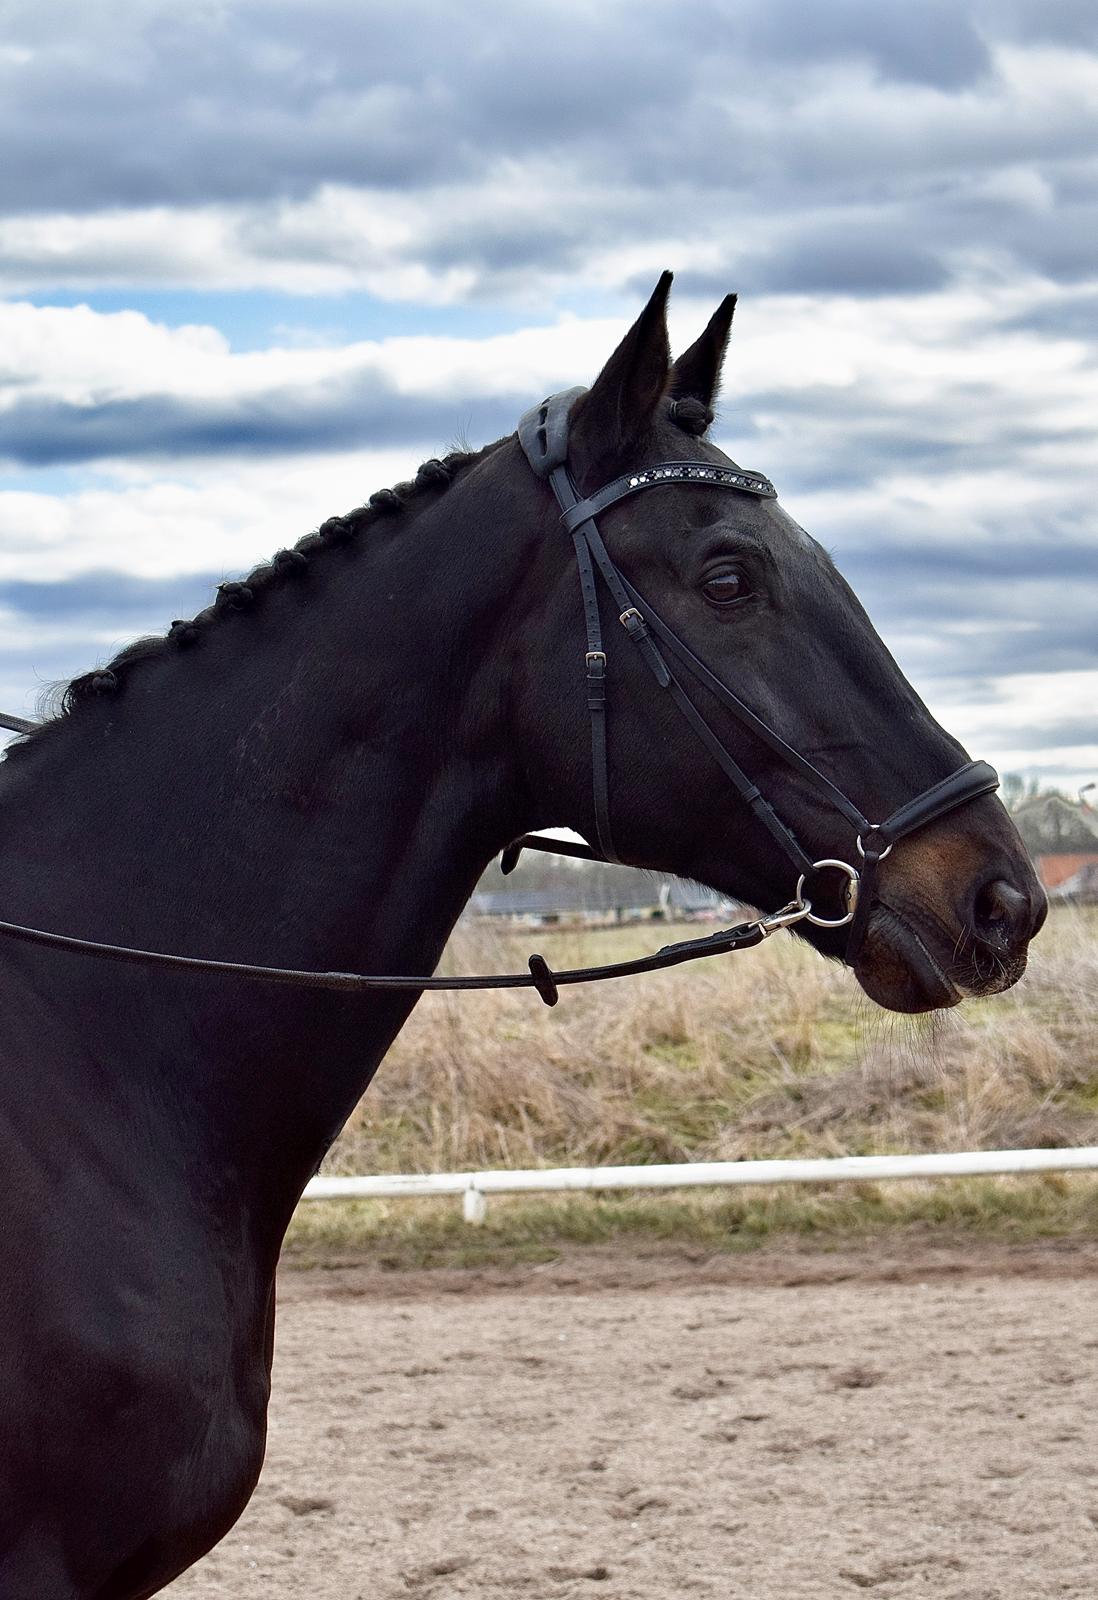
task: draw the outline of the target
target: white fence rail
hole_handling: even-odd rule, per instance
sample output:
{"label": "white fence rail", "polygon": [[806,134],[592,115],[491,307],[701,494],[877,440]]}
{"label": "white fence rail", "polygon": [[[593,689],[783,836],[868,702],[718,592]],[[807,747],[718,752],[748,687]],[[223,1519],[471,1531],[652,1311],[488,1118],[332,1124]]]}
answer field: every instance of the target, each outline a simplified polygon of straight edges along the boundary
{"label": "white fence rail", "polygon": [[484,1222],[490,1194],[808,1183],[869,1182],[888,1180],[1098,1170],[1098,1147],[1064,1148],[803,1159],[525,1170],[314,1178],[305,1189],[303,1199],[392,1198],[434,1195],[462,1196],[465,1221],[475,1224]]}

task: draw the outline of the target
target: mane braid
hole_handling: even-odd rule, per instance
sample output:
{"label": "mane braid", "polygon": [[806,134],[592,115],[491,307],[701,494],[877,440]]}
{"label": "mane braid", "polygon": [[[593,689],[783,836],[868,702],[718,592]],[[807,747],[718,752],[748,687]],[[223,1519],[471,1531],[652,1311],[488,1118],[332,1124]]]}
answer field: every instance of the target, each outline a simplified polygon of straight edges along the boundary
{"label": "mane braid", "polygon": [[420,467],[414,480],[375,492],[366,503],[343,516],[331,517],[289,549],[281,550],[242,579],[219,584],[214,601],[190,620],[174,620],[165,635],[145,636],[124,647],[110,662],[49,691],[55,709],[43,713],[40,723],[6,747],[3,759],[11,759],[53,733],[87,702],[122,692],[133,668],[149,660],[160,659],[181,648],[199,646],[206,629],[230,615],[254,609],[268,589],[303,577],[317,556],[329,548],[353,543],[372,525],[402,512],[407,505],[443,493],[464,469],[498,449],[506,440],[500,439],[478,451],[454,451],[440,459],[432,458]]}

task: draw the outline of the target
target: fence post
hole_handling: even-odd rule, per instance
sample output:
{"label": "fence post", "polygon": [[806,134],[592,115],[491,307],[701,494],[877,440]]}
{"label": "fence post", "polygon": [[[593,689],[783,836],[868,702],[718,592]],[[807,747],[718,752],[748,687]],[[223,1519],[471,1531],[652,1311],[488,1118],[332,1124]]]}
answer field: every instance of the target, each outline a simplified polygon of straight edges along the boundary
{"label": "fence post", "polygon": [[472,1183],[463,1192],[463,1216],[466,1224],[479,1225],[485,1223],[487,1211],[487,1196]]}

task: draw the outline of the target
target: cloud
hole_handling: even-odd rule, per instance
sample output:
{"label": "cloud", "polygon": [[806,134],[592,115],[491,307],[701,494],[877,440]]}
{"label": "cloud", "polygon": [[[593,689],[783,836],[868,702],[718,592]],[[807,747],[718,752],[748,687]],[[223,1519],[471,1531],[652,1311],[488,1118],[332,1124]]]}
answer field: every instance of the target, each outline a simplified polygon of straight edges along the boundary
{"label": "cloud", "polygon": [[[1026,284],[998,291],[821,302],[809,296],[746,303],[737,322],[718,437],[734,457],[773,476],[787,505],[835,554],[904,663],[924,684],[974,672],[989,680],[1027,663],[1031,670],[1077,669],[1094,660],[1098,575],[1093,559],[1093,353],[1081,340],[1053,341],[1026,326],[1026,318],[1077,304],[1077,293]],[[0,307],[0,347],[8,352],[0,400],[0,451],[25,464],[98,465],[62,493],[0,493],[0,579],[70,579],[110,564],[146,580],[178,572],[234,574],[385,483],[410,475],[419,459],[447,447],[462,430],[477,445],[510,430],[531,398],[593,375],[622,330],[618,321],[573,319],[490,338],[423,337],[236,355],[212,329],[166,329],[132,313]],[[674,342],[679,349],[695,335],[711,304],[683,296],[674,310]]]}
{"label": "cloud", "polygon": [[209,600],[216,578],[140,579],[129,573],[99,570],[58,582],[15,580],[0,583],[0,709],[21,716],[34,716],[39,700],[47,696],[55,683],[64,682],[111,656],[129,640],[147,633],[163,633],[174,616],[191,616]]}
{"label": "cloud", "polygon": [[1006,331],[1022,330],[1058,339],[1065,339],[1093,343],[1098,340],[1098,292],[1088,292],[1069,299],[1037,305],[1019,312],[1004,325]]}
{"label": "cloud", "polygon": [[[381,447],[424,440],[440,447],[458,424],[479,444],[514,425],[520,410],[549,389],[591,380],[625,328],[625,318],[568,316],[490,337],[431,335],[235,352],[213,327],[166,328],[139,314],[0,303],[0,452],[34,463],[159,452],[183,455],[232,450]],[[991,471],[1005,459],[1078,472],[1090,465],[1092,429],[1092,372],[1098,341],[1051,341],[1024,320],[1071,311],[1081,297],[1037,282],[989,290],[970,289],[916,297],[752,299],[742,306],[727,367],[722,430],[734,448],[763,449],[797,493],[875,479],[916,467],[959,474]],[[689,274],[672,310],[673,341],[679,349],[694,337],[712,308],[712,297],[696,298]]]}
{"label": "cloud", "polygon": [[[452,436],[458,408],[452,403],[393,393],[369,373],[321,388],[272,390],[260,396],[228,403],[211,399],[189,401],[157,394],[131,400],[104,401],[94,408],[60,401],[16,400],[0,416],[0,457],[31,467],[122,458],[228,455],[283,456],[290,453],[353,449],[367,438],[377,447]],[[460,409],[463,427],[489,440],[509,431],[523,406],[513,397],[467,401]]]}
{"label": "cloud", "polygon": [[[417,458],[403,452],[363,452],[285,457],[276,463],[246,458],[200,458],[182,465],[113,463],[112,470],[79,475],[59,492],[0,491],[0,583],[66,582],[109,569],[154,583],[190,574],[201,586],[212,572],[220,579],[235,577],[286,544],[291,544],[331,515],[361,504],[373,490],[413,474]],[[127,623],[120,617],[113,632],[124,638]]]}
{"label": "cloud", "polygon": [[1073,788],[1098,776],[1098,740],[1094,726],[1094,707],[1098,702],[1098,668],[1046,673],[1019,671],[979,685],[976,695],[963,679],[939,687],[936,708],[969,749],[988,752],[1001,771],[1032,770],[1045,780]]}
{"label": "cloud", "polygon": [[[112,634],[120,624],[137,632],[153,624],[144,620],[151,617],[168,618],[197,609],[206,601],[196,599],[202,586],[197,578],[145,578],[110,570],[92,570],[66,581],[8,580],[0,583],[0,607],[37,625],[55,623],[68,626],[77,623],[95,630],[105,626]],[[219,578],[211,572],[206,580],[211,592]]]}
{"label": "cloud", "polygon": [[972,10],[961,12],[950,0],[929,0],[917,9],[867,4],[862,0],[833,0],[826,6],[806,6],[798,0],[768,0],[742,7],[737,45],[748,57],[761,55],[777,61],[797,60],[814,63],[829,59],[866,59],[888,80],[953,88],[973,83],[991,69],[990,51]]}
{"label": "cloud", "polygon": [[[588,6],[533,3],[516,11],[488,2],[448,11],[427,0],[413,0],[391,13],[323,0],[307,9],[252,2],[185,14],[161,3],[129,5],[108,29],[56,2],[25,13],[18,32],[26,59],[7,63],[1,130],[9,156],[0,185],[0,203],[10,210],[89,209],[107,205],[303,197],[323,181],[392,190],[480,174],[486,146],[509,158],[561,142],[561,129],[603,136],[619,127],[631,104],[637,120],[674,109],[693,75],[691,52],[666,48],[671,36],[666,22],[637,27],[622,0],[593,11]],[[701,38],[700,15],[676,31]],[[48,161],[39,139],[50,138]]]}
{"label": "cloud", "polygon": [[1002,29],[1009,37],[1023,41],[1046,41],[1093,50],[1098,47],[1098,18],[1089,0],[984,0],[977,10],[984,26]]}
{"label": "cloud", "polygon": [[28,467],[159,456],[262,455],[426,445],[437,453],[461,434],[484,444],[513,428],[520,413],[549,389],[572,381],[578,366],[589,378],[620,332],[618,323],[583,325],[574,320],[487,338],[409,337],[342,345],[292,346],[234,354],[215,329],[190,326],[170,330],[135,312],[99,314],[84,306],[62,308],[0,303],[0,460]]}
{"label": "cloud", "polygon": [[[746,265],[748,286],[765,284],[770,293],[832,293],[862,295],[941,289],[950,277],[946,262],[927,249],[914,246],[904,232],[875,220],[870,224],[841,225],[834,222],[799,231],[773,247],[769,253]],[[745,277],[741,268],[739,282]]]}
{"label": "cloud", "polygon": [[134,283],[265,287],[320,294],[355,288],[399,299],[526,301],[565,296],[578,280],[625,292],[641,255],[646,273],[664,242],[744,288],[879,293],[933,288],[965,271],[973,256],[1071,282],[1090,275],[1098,101],[1098,39],[1072,5],[982,4],[960,11],[948,0],[929,0],[916,11],[859,0],[810,7],[804,0],[700,0],[688,9],[636,12],[620,0],[593,9],[579,0],[539,0],[518,10],[487,0],[456,10],[417,0],[389,14],[333,0],[305,8],[256,1],[181,13],[158,0],[132,0],[105,30],[92,14],[53,1],[16,15],[13,52],[0,59],[0,258],[8,292]]}
{"label": "cloud", "polygon": [[[593,375],[663,266],[679,266],[672,334],[681,349],[729,287],[743,290],[718,436],[734,456],[771,474],[792,511],[833,550],[902,660],[932,696],[955,704],[966,738],[1053,768],[1089,761],[1093,743],[1077,688],[1095,660],[1093,383],[1098,359],[1098,17],[1086,0],[929,0],[916,11],[869,0],[716,0],[640,14],[623,0],[536,0],[518,9],[487,0],[448,10],[421,0],[385,12],[339,0],[176,7],[165,0],[124,0],[109,13],[56,0],[16,0],[0,54],[0,294],[132,297],[136,309],[0,304],[0,609],[0,687],[77,670],[124,638],[198,606],[212,577],[231,575],[465,435],[477,444],[508,430],[530,399]],[[204,291],[291,293],[296,334],[234,350],[225,303],[205,313]],[[369,296],[379,316],[399,301],[431,334],[353,340],[328,333],[333,295]],[[174,286],[195,304],[194,325],[168,327],[137,309],[143,292]]]}

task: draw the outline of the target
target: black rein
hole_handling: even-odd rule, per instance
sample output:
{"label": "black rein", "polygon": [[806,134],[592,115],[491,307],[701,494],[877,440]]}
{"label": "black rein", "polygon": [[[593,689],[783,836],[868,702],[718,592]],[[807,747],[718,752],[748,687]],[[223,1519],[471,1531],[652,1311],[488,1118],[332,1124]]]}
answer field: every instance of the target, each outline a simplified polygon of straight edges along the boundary
{"label": "black rein", "polygon": [[167,966],[176,970],[227,975],[272,984],[349,993],[378,990],[447,991],[535,988],[547,1006],[557,1004],[557,987],[641,974],[755,945],[785,923],[780,919],[793,908],[699,938],[670,945],[649,956],[598,966],[553,972],[540,954],[529,957],[529,973],[452,977],[396,975],[371,975],[271,967],[177,955],[81,939],[0,921],[0,934],[25,943],[131,964]]}

